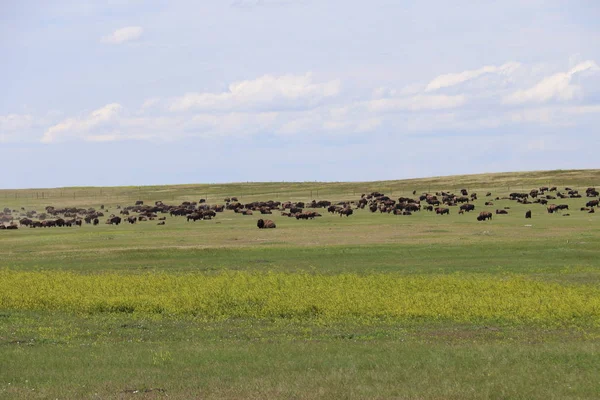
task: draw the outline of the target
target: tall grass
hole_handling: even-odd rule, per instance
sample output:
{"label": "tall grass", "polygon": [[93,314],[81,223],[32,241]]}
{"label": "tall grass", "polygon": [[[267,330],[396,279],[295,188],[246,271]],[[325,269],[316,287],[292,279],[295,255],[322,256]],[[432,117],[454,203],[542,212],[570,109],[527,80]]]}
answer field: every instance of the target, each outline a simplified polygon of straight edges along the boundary
{"label": "tall grass", "polygon": [[393,274],[376,274],[366,275],[344,274],[337,275],[229,272],[214,275],[153,273],[145,274],[124,274],[108,273],[92,275],[83,275],[70,272],[27,272],[4,270],[0,272],[0,310],[51,310],[81,313],[156,313],[180,316],[191,315],[209,320],[219,320],[235,318],[318,320],[329,322],[349,320],[367,323],[375,321],[422,321],[491,322],[502,324],[531,324],[549,326],[598,326],[600,322],[600,289],[594,286],[582,285],[568,285],[530,280],[518,275],[497,276],[461,274],[449,275],[405,276]]}

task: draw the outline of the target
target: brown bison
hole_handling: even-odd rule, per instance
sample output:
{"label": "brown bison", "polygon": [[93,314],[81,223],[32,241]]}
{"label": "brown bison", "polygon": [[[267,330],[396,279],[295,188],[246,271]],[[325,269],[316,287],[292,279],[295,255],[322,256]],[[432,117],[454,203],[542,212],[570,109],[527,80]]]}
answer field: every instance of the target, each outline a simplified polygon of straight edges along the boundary
{"label": "brown bison", "polygon": [[477,218],[478,221],[484,221],[489,219],[490,221],[492,218],[492,213],[490,212],[484,211],[479,214]]}
{"label": "brown bison", "polygon": [[495,213],[498,214],[506,214],[504,215],[508,214],[508,211],[506,210],[500,209],[496,209]]}
{"label": "brown bison", "polygon": [[259,229],[263,229],[276,228],[276,224],[271,220],[266,219],[268,220],[259,219],[257,222],[257,226]]}
{"label": "brown bison", "polygon": [[464,204],[460,206],[460,209],[465,211],[468,212],[469,212],[475,209],[475,205],[471,204]]}
{"label": "brown bison", "polygon": [[120,224],[122,220],[121,217],[115,216],[110,218],[105,222],[108,224],[114,225],[118,225]]}
{"label": "brown bison", "polygon": [[343,215],[347,216],[347,217],[353,214],[353,210],[350,208],[344,208],[340,210],[339,209],[340,218]]}
{"label": "brown bison", "polygon": [[527,219],[531,219],[531,210],[528,210],[525,215],[526,220]]}
{"label": "brown bison", "polygon": [[450,210],[447,208],[441,208],[439,207],[435,209],[436,214],[442,215],[447,214],[449,215],[450,214]]}

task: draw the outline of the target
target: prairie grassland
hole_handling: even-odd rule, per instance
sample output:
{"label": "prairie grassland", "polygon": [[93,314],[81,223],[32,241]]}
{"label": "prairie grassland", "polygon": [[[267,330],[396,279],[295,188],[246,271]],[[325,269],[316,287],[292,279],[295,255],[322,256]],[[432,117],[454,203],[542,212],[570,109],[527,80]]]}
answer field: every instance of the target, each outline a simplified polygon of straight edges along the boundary
{"label": "prairie grassland", "polygon": [[[583,170],[478,175],[381,182],[319,183],[258,183],[107,188],[73,188],[0,191],[0,206],[42,210],[46,205],[96,207],[106,204],[108,214],[137,200],[171,203],[207,198],[209,203],[222,203],[224,197],[237,196],[243,202],[258,200],[356,200],[361,193],[377,190],[396,197],[428,191],[468,189],[479,193],[475,213],[510,207],[508,215],[494,215],[493,221],[477,222],[474,214],[442,216],[424,212],[402,217],[359,210],[349,218],[326,214],[312,221],[301,221],[273,214],[277,230],[256,230],[256,218],[226,211],[210,221],[187,222],[181,217],[167,217],[165,227],[149,222],[130,225],[0,231],[0,398],[367,398],[455,399],[495,398],[600,398],[600,347],[600,217],[579,210],[587,199],[556,199],[570,207],[569,212],[547,214],[544,206],[499,200],[486,207],[484,202],[513,191],[526,191],[542,185],[582,189],[600,182],[600,170]],[[529,208],[534,214],[530,221],[522,217]]]}

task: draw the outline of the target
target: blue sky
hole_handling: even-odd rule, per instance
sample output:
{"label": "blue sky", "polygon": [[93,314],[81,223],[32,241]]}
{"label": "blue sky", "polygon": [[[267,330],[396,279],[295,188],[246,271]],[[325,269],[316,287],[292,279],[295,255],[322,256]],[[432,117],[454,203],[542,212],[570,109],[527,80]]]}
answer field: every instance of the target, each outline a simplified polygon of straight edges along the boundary
{"label": "blue sky", "polygon": [[599,167],[600,127],[600,3],[592,0],[455,1],[251,0],[196,1],[112,0],[94,2],[7,0],[0,7],[0,146],[5,167],[0,188],[268,181],[323,181],[396,179],[467,173]]}

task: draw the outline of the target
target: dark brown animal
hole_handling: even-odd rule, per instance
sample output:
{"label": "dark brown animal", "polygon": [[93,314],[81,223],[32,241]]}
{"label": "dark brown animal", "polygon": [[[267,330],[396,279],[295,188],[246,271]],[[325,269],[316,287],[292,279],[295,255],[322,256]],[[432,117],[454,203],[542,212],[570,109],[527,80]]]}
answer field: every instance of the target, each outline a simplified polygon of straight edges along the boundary
{"label": "dark brown animal", "polygon": [[483,211],[485,212],[481,212],[477,218],[478,222],[479,221],[491,220],[492,218],[492,214],[491,212]]}
{"label": "dark brown animal", "polygon": [[260,229],[265,229],[276,228],[276,224],[271,220],[267,220],[259,219],[257,222],[257,227]]}

